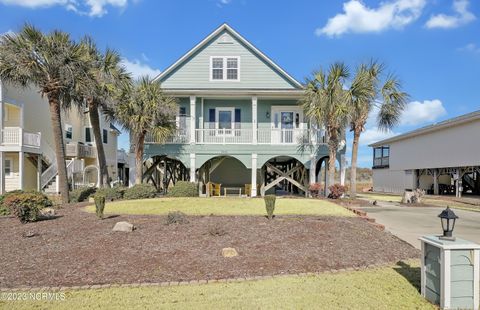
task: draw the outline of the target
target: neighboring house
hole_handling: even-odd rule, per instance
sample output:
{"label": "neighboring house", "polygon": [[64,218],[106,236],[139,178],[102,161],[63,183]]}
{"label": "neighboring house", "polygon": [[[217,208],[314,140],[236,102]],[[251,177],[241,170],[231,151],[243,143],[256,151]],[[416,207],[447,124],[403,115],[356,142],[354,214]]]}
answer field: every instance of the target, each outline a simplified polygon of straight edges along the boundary
{"label": "neighboring house", "polygon": [[[178,180],[188,180],[199,183],[200,192],[205,195],[244,194],[253,196],[279,190],[289,193],[307,194],[309,184],[317,181],[320,168],[329,156],[324,131],[307,121],[299,102],[304,92],[303,86],[284,70],[229,26],[223,24],[159,75],[156,80],[160,81],[165,92],[178,98],[177,132],[165,144],[159,143],[150,137],[147,139],[144,156],[145,160],[143,175],[144,180],[153,184],[159,189],[165,190]],[[343,182],[345,169],[344,143],[338,154]],[[220,190],[206,184],[210,182],[221,184]],[[135,170],[131,168],[130,180],[134,180]]]}
{"label": "neighboring house", "polygon": [[121,185],[128,186],[129,184],[129,167],[130,161],[135,158],[133,158],[132,154],[126,151],[122,148],[117,150],[117,170],[118,176],[117,180]]}
{"label": "neighboring house", "polygon": [[384,140],[369,145],[373,148],[373,190],[380,192],[392,192],[397,193],[418,188],[423,189],[432,194],[455,194],[460,197],[464,193],[480,195],[480,144],[478,140],[480,129],[480,111],[476,111]]}
{"label": "neighboring house", "polygon": [[[0,164],[3,162],[0,179],[0,192],[10,191],[18,189],[28,190],[32,189],[50,192],[58,192],[57,183],[57,169],[52,128],[48,102],[40,96],[37,90],[33,88],[22,89],[7,83],[0,83],[0,126],[1,130],[0,151]],[[69,181],[72,187],[83,185],[96,185],[98,181],[98,167],[94,140],[87,112],[72,108],[69,112],[62,112],[62,123]],[[110,175],[113,180],[117,180],[117,138],[120,132],[111,124],[101,117],[102,138],[104,145]]]}

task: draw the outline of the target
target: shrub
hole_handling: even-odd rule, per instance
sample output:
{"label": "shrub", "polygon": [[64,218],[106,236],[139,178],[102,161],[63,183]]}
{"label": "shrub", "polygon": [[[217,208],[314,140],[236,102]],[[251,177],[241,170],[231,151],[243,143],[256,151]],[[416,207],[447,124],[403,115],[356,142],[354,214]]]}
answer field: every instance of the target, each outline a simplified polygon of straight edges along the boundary
{"label": "shrub", "polygon": [[312,197],[319,197],[321,193],[323,187],[322,184],[317,182],[318,183],[314,183],[309,186],[309,190]]}
{"label": "shrub", "polygon": [[39,215],[39,211],[44,208],[49,207],[53,205],[51,200],[41,192],[19,192],[12,194],[11,193],[6,197],[4,199],[3,204],[9,209],[10,213],[16,216],[23,223],[29,222],[33,222],[37,220]]}
{"label": "shrub", "polygon": [[334,199],[338,199],[341,198],[346,191],[346,187],[339,184],[335,184],[331,186],[329,186],[329,193],[328,198]]}
{"label": "shrub", "polygon": [[104,195],[96,193],[94,197],[96,212],[97,217],[101,219],[103,219],[105,205],[105,201],[106,199]]}
{"label": "shrub", "polygon": [[274,195],[266,195],[264,198],[268,219],[272,219],[275,207],[276,196]]}
{"label": "shrub", "polygon": [[167,215],[166,223],[167,225],[176,224],[185,224],[189,223],[189,222],[186,217],[186,214],[183,213],[179,211],[175,211],[173,212],[169,212]]}
{"label": "shrub", "polygon": [[86,200],[97,191],[95,187],[80,187],[70,192],[70,202],[74,203],[78,202],[82,202]]}
{"label": "shrub", "polygon": [[224,228],[217,224],[214,226],[209,227],[208,231],[209,235],[216,237],[217,236],[223,236],[227,234],[227,232]]}
{"label": "shrub", "polygon": [[196,183],[189,182],[183,181],[178,181],[173,188],[169,189],[168,196],[173,197],[198,197],[198,188]]}
{"label": "shrub", "polygon": [[126,188],[122,186],[115,186],[110,188],[106,187],[104,188],[100,188],[95,192],[98,194],[104,196],[106,201],[112,201],[122,199],[126,190]]}
{"label": "shrub", "polygon": [[126,189],[124,196],[125,199],[139,199],[152,198],[156,196],[157,192],[156,188],[152,185],[150,184],[137,184],[130,188]]}

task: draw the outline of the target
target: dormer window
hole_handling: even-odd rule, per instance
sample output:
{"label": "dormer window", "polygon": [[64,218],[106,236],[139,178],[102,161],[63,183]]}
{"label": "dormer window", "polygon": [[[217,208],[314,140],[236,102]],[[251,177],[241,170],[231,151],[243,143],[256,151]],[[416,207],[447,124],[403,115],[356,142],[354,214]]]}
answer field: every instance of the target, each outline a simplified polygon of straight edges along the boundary
{"label": "dormer window", "polygon": [[239,74],[239,69],[240,57],[234,56],[212,56],[211,59],[211,74],[210,81],[240,81]]}

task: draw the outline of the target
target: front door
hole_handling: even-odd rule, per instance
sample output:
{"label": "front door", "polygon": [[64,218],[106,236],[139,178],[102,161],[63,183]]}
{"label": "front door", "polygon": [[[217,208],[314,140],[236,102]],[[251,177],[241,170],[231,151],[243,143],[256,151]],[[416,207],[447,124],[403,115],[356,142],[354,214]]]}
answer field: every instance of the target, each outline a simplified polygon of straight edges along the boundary
{"label": "front door", "polygon": [[292,144],[297,142],[297,138],[300,133],[301,135],[300,129],[302,125],[301,123],[302,115],[300,107],[292,106],[273,106],[272,109],[272,129],[271,138],[273,144]]}

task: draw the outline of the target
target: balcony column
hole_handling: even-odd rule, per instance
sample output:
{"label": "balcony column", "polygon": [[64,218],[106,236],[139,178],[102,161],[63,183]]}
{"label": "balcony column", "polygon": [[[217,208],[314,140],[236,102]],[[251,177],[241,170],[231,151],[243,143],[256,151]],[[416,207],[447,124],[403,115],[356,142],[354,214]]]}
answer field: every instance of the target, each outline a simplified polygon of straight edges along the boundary
{"label": "balcony column", "polygon": [[204,98],[201,98],[201,109],[199,119],[199,129],[202,129],[199,135],[199,142],[202,143],[203,143],[203,139],[204,131],[203,132],[204,126]]}
{"label": "balcony column", "polygon": [[257,195],[257,159],[258,155],[256,153],[252,153],[252,158],[251,177],[251,197],[256,197]]}
{"label": "balcony column", "polygon": [[312,184],[316,183],[316,159],[315,154],[311,154],[310,157],[310,161],[309,178],[309,183]]}
{"label": "balcony column", "polygon": [[4,160],[4,152],[0,152],[0,194],[4,194],[5,192],[5,177]]}
{"label": "balcony column", "polygon": [[25,166],[24,168],[25,163],[24,161],[25,157],[24,152],[19,152],[19,187],[22,191],[24,188],[24,180]]}
{"label": "balcony column", "polygon": [[[257,129],[258,125],[257,120],[257,98],[258,97],[254,96],[252,98],[252,144],[257,144]],[[253,194],[253,190],[252,188],[252,192]]]}
{"label": "balcony column", "polygon": [[345,185],[346,167],[346,159],[344,154],[343,153],[340,157],[340,185]]}
{"label": "balcony column", "polygon": [[195,183],[196,181],[196,154],[194,153],[190,153],[190,182]]}
{"label": "balcony column", "polygon": [[439,182],[438,178],[439,179],[438,173],[438,169],[433,169],[433,173],[434,189],[434,195],[439,195],[439,185],[438,180]]}
{"label": "balcony column", "polygon": [[42,156],[41,154],[37,156],[37,191],[41,192],[41,183],[42,165]]}
{"label": "balcony column", "polygon": [[195,143],[195,137],[196,119],[195,114],[196,116],[196,96],[190,96],[190,143],[193,144]]}

